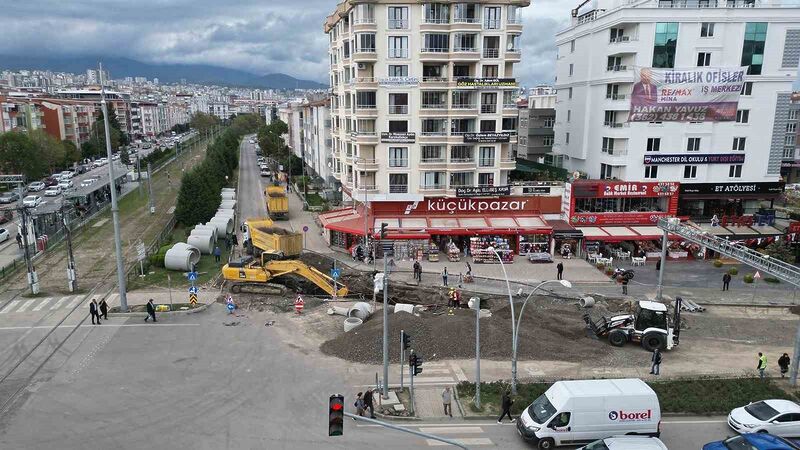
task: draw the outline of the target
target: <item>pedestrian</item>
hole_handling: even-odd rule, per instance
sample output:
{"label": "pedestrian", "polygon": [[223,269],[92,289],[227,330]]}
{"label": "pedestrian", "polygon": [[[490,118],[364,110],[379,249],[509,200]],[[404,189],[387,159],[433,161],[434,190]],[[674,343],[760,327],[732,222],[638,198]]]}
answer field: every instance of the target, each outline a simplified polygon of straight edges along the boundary
{"label": "pedestrian", "polygon": [[466,267],[467,268],[466,275],[467,279],[471,279],[472,275],[472,270],[471,266],[468,261],[466,263],[465,261]]}
{"label": "pedestrian", "polygon": [[149,321],[147,320],[151,318],[152,318],[153,322],[156,322],[155,308],[153,299],[149,299],[149,300],[146,306],[147,310],[147,317],[145,318],[145,322]]}
{"label": "pedestrian", "polygon": [[[354,406],[356,407],[356,411],[358,416],[364,416],[364,407],[365,405],[362,392],[358,392],[356,402],[355,400]],[[353,420],[357,420],[354,417]]]}
{"label": "pedestrian", "polygon": [[458,279],[458,287],[459,289],[463,288],[463,283],[464,279],[462,274],[463,273],[459,272]]}
{"label": "pedestrian", "polygon": [[213,253],[215,260],[215,262],[219,263],[221,258],[221,250],[218,245],[214,247]]}
{"label": "pedestrian", "polygon": [[660,365],[662,361],[662,355],[659,349],[657,347],[653,352],[651,359],[652,364],[650,374],[658,376],[660,373]]}
{"label": "pedestrian", "polygon": [[510,391],[506,390],[503,394],[501,402],[502,409],[501,416],[498,418],[497,423],[501,423],[502,419],[507,415],[512,423],[516,420],[511,416],[510,409],[513,404],[510,395]]}
{"label": "pedestrian", "polygon": [[629,282],[628,278],[623,276],[622,279],[621,283],[622,285],[622,291],[623,295],[628,295],[628,284]]}
{"label": "pedestrian", "polygon": [[765,379],[765,371],[767,367],[767,357],[761,352],[758,353],[758,357],[757,370],[758,370],[760,379],[763,380]]}
{"label": "pedestrian", "polygon": [[365,409],[369,410],[370,416],[370,418],[374,419],[376,418],[374,414],[373,395],[373,391],[370,389],[365,392],[364,397],[364,401]]}
{"label": "pedestrian", "polygon": [[444,410],[444,415],[452,418],[452,397],[451,388],[447,385],[442,392],[442,399]]}
{"label": "pedestrian", "polygon": [[421,264],[417,259],[414,264],[414,277],[418,284],[421,283],[422,272],[422,268]]}
{"label": "pedestrian", "polygon": [[725,273],[723,276],[723,286],[722,290],[724,291],[728,291],[729,289],[729,285],[731,280],[731,276],[729,273]]}
{"label": "pedestrian", "polygon": [[362,247],[359,243],[359,245],[356,249],[356,253],[357,261],[362,262],[363,262],[364,252]]}
{"label": "pedestrian", "polygon": [[656,263],[656,271],[660,271],[661,267],[661,259],[659,258]]}
{"label": "pedestrian", "polygon": [[443,286],[447,287],[448,285],[448,276],[447,267],[445,266],[442,271],[441,274],[443,282]]}
{"label": "pedestrian", "polygon": [[391,274],[395,269],[396,268],[396,264],[393,258],[390,258],[387,264],[387,274]]}
{"label": "pedestrian", "polygon": [[99,304],[100,315],[102,315],[104,320],[108,320],[107,314],[108,312],[108,305],[105,299],[102,299]]}
{"label": "pedestrian", "polygon": [[564,267],[562,262],[559,262],[557,265],[557,280],[562,280],[562,278]]}
{"label": "pedestrian", "polygon": [[16,240],[19,248],[22,249],[23,247],[23,241],[21,233],[18,233],[16,236]]}
{"label": "pedestrian", "polygon": [[92,300],[89,306],[90,308],[90,313],[92,321],[92,324],[98,325],[101,324],[100,317],[98,310],[98,305],[96,301],[96,299],[92,299]]}
{"label": "pedestrian", "polygon": [[448,307],[450,307],[451,308],[455,306],[455,298],[456,298],[455,294],[455,290],[454,288],[450,288],[448,295]]}
{"label": "pedestrian", "polygon": [[778,359],[778,364],[780,368],[781,377],[784,378],[789,369],[790,363],[790,358],[787,353],[785,353]]}

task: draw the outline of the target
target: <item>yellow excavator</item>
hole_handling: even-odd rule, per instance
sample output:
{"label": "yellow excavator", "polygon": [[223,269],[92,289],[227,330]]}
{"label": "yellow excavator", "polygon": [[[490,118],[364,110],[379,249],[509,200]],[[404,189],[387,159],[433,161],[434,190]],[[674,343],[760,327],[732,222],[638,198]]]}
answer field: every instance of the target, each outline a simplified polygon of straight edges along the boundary
{"label": "yellow excavator", "polygon": [[286,286],[270,283],[272,279],[286,275],[295,275],[303,278],[313,283],[328,294],[332,296],[345,297],[348,293],[348,288],[341,283],[313,267],[309,266],[302,262],[294,259],[280,260],[276,254],[264,252],[259,260],[249,258],[241,261],[227,263],[222,270],[224,279],[231,283],[231,292],[235,293],[246,292],[271,295],[286,295]]}

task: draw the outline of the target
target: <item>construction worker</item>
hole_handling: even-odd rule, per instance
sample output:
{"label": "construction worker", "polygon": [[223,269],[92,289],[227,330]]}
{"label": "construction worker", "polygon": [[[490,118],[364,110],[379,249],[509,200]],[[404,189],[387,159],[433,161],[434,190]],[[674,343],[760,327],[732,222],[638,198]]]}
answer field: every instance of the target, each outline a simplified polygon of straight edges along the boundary
{"label": "construction worker", "polygon": [[757,371],[758,369],[760,379],[764,380],[765,378],[765,371],[767,367],[767,357],[762,352],[758,352],[758,358]]}
{"label": "construction worker", "polygon": [[449,291],[448,296],[448,305],[449,307],[453,307],[454,306],[455,298],[455,289],[451,288]]}

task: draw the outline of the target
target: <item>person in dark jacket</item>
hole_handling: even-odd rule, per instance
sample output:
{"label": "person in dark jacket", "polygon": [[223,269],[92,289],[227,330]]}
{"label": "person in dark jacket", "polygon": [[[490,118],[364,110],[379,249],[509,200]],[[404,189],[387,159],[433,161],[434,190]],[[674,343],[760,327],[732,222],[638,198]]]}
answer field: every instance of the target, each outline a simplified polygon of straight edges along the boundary
{"label": "person in dark jacket", "polygon": [[622,291],[623,295],[628,295],[628,286],[629,282],[628,278],[623,276],[622,279],[621,283],[622,287]]}
{"label": "person in dark jacket", "polygon": [[89,306],[90,310],[91,320],[92,318],[92,324],[101,324],[99,312],[98,314],[98,305],[96,301],[96,299],[92,299],[92,300]]}
{"label": "person in dark jacket", "polygon": [[780,368],[781,377],[784,378],[789,369],[790,363],[790,358],[788,354],[784,353],[778,360],[778,364]]}
{"label": "person in dark jacket", "polygon": [[104,320],[108,320],[107,314],[108,312],[108,305],[105,299],[102,299],[99,304],[100,315],[102,315]]}
{"label": "person in dark jacket", "polygon": [[510,409],[513,404],[510,395],[510,391],[506,390],[503,395],[501,403],[502,409],[501,415],[496,422],[500,423],[505,416],[508,415],[509,419],[512,423],[516,420],[511,416]]}
{"label": "person in dark jacket", "polygon": [[145,318],[145,322],[149,321],[147,320],[151,318],[152,318],[153,322],[156,322],[155,307],[153,301],[153,299],[150,299],[146,305],[147,309],[148,316]]}
{"label": "person in dark jacket", "polygon": [[656,375],[660,375],[660,365],[662,361],[662,355],[659,349],[657,348],[652,352],[651,363],[652,361],[650,374]]}
{"label": "person in dark jacket", "polygon": [[373,398],[373,391],[371,390],[367,390],[364,395],[364,405],[365,409],[369,410],[370,416],[370,418],[375,419],[374,411]]}
{"label": "person in dark jacket", "polygon": [[656,271],[660,271],[661,269],[661,259],[659,258],[656,263]]}
{"label": "person in dark jacket", "polygon": [[564,267],[562,262],[559,262],[557,265],[557,280],[562,280],[562,278]]}
{"label": "person in dark jacket", "polygon": [[725,273],[723,276],[723,286],[722,290],[725,291],[729,290],[729,285],[731,280],[731,276],[729,273]]}

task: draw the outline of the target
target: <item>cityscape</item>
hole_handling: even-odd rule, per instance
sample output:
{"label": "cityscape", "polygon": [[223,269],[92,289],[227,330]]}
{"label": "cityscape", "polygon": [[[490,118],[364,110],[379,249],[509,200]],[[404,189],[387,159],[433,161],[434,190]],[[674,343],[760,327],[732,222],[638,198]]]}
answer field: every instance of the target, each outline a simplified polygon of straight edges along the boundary
{"label": "cityscape", "polygon": [[797,293],[800,284],[800,0],[485,0],[465,1],[309,0],[308,4],[233,2],[227,6],[144,1],[140,8],[111,4],[102,12],[84,0],[37,9],[21,4],[8,7],[9,39],[0,42],[0,447],[12,449],[463,448],[629,450],[800,450],[800,325]]}

